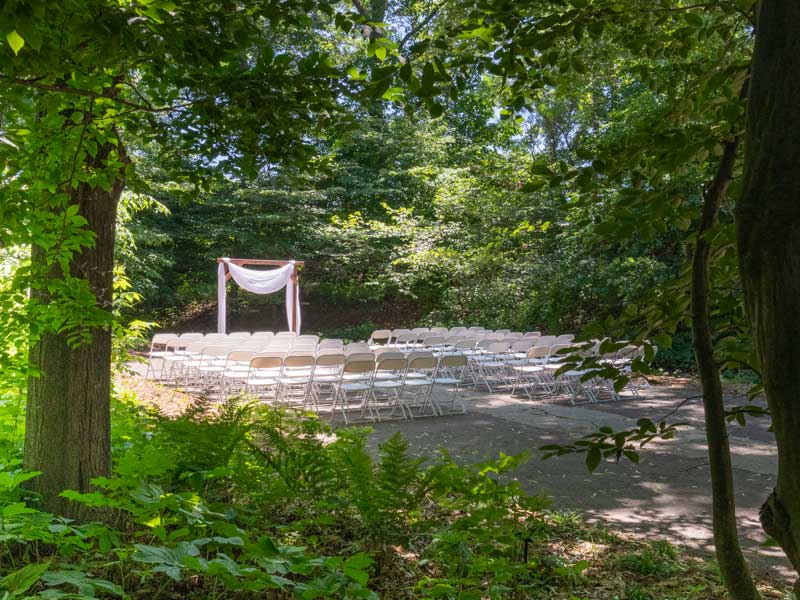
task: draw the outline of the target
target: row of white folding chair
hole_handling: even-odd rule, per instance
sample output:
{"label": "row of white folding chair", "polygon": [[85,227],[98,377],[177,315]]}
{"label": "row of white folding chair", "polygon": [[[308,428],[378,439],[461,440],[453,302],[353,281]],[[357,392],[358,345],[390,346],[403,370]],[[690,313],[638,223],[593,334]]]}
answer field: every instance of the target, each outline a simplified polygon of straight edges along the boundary
{"label": "row of white folding chair", "polygon": [[[571,348],[571,344],[558,344],[550,346],[528,346],[529,342],[520,340],[509,345],[506,341],[485,343],[480,343],[478,349],[472,353],[470,364],[470,372],[475,388],[482,384],[491,392],[503,387],[514,387],[519,381],[521,376],[519,368],[532,366],[537,368],[524,370],[524,373],[532,375],[541,373],[545,370],[545,366],[558,363],[562,358],[562,353]],[[556,369],[548,367],[546,373],[555,373]],[[538,374],[534,381],[540,382],[542,377]]]}
{"label": "row of white folding chair", "polygon": [[[338,409],[345,421],[349,424],[348,411],[359,410],[362,419],[379,420],[386,418],[413,418],[415,408],[418,416],[423,416],[429,408],[432,416],[466,411],[458,395],[463,382],[467,364],[467,357],[459,356],[436,357],[431,353],[413,352],[406,357],[401,353],[383,353],[375,361],[365,358],[353,358],[344,365],[340,382],[335,391],[332,418]],[[432,399],[432,390],[435,385],[450,387],[451,393],[443,399]]]}
{"label": "row of white folding chair", "polygon": [[158,378],[172,379],[181,376],[183,366],[195,366],[192,362],[186,363],[191,359],[197,360],[203,355],[205,348],[213,346],[221,346],[230,351],[234,350],[260,352],[266,350],[281,352],[301,351],[314,354],[321,351],[342,351],[342,341],[337,339],[324,340],[318,344],[314,341],[315,335],[308,338],[247,338],[228,338],[224,340],[207,340],[206,338],[186,340],[175,338],[166,342],[166,350],[155,357],[151,355],[146,376],[153,372],[153,358],[160,358],[162,362]]}

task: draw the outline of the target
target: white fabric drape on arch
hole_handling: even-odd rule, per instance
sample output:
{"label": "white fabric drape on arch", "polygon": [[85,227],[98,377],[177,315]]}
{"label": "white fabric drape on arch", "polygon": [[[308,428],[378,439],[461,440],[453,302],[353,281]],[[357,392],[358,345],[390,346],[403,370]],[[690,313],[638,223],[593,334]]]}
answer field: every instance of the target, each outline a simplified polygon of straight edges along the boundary
{"label": "white fabric drape on arch", "polygon": [[291,279],[295,268],[295,262],[291,261],[282,267],[270,270],[260,270],[248,269],[230,262],[229,258],[222,258],[223,262],[218,264],[218,333],[226,333],[226,278],[225,269],[226,265],[234,281],[245,290],[258,294],[268,294],[276,292],[285,287],[286,291],[286,309],[288,325],[287,329],[291,331],[292,321],[292,304],[294,303],[296,319],[296,333],[300,332],[301,320],[299,294],[295,294],[295,282]]}

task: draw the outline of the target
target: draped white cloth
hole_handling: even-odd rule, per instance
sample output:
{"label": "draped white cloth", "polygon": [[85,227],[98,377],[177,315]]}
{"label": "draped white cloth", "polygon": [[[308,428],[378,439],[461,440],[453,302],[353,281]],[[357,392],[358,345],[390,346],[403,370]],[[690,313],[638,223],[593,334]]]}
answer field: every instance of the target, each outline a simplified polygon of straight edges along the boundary
{"label": "draped white cloth", "polygon": [[222,258],[223,262],[218,264],[218,333],[226,333],[226,278],[225,269],[226,265],[234,281],[245,290],[258,294],[268,294],[276,292],[285,287],[286,291],[286,306],[288,330],[292,328],[292,304],[295,304],[296,326],[295,332],[299,333],[301,324],[299,294],[295,294],[295,282],[291,279],[295,268],[295,262],[291,261],[282,267],[270,270],[260,270],[248,269],[230,262],[229,258]]}

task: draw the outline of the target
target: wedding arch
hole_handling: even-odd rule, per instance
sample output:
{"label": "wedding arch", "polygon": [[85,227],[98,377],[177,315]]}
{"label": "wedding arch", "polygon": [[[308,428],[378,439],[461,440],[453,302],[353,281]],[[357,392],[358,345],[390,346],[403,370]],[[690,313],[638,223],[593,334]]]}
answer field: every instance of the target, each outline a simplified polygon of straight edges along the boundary
{"label": "wedding arch", "polygon": [[[300,332],[301,321],[298,278],[298,267],[303,266],[303,261],[287,260],[240,259],[223,257],[217,259],[218,265],[218,333],[226,333],[226,313],[227,281],[232,278],[239,286],[248,291],[258,294],[270,294],[286,288],[286,302],[287,322],[290,331]],[[262,270],[245,268],[245,266],[278,266],[278,269]]]}

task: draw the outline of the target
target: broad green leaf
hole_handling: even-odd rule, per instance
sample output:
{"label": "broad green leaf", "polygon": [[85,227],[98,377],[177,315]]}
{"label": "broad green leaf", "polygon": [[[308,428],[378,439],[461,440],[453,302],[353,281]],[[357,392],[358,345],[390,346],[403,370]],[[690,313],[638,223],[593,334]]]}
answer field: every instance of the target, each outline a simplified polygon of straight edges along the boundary
{"label": "broad green leaf", "polygon": [[8,574],[0,582],[0,588],[8,592],[11,598],[21,597],[29,589],[40,580],[44,572],[52,566],[48,563],[32,563]]}
{"label": "broad green leaf", "polygon": [[7,41],[10,46],[16,55],[17,55],[24,45],[26,41],[18,34],[16,30],[14,30],[9,33],[6,36]]}
{"label": "broad green leaf", "polygon": [[592,472],[599,466],[602,457],[601,452],[599,447],[593,445],[588,451],[586,457],[586,465],[589,471]]}

